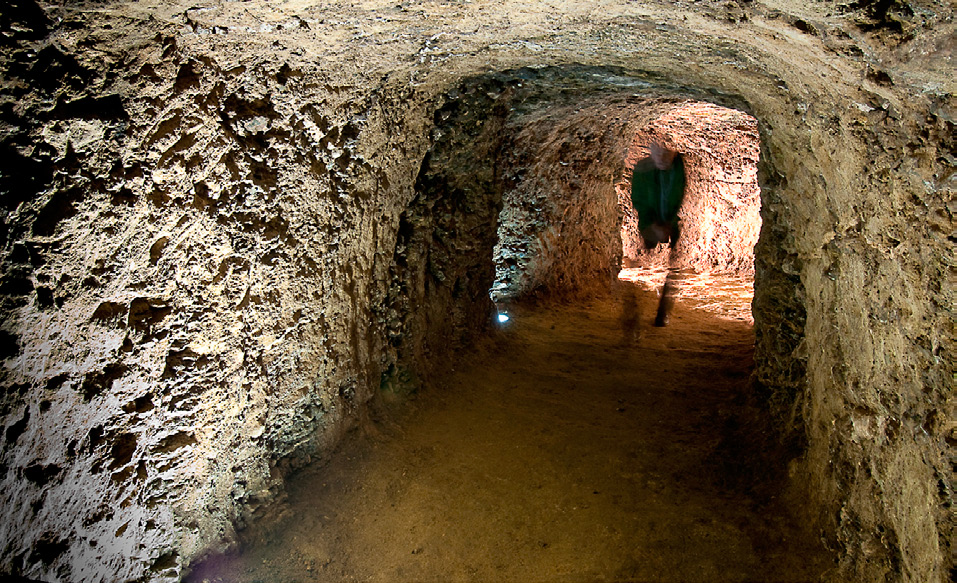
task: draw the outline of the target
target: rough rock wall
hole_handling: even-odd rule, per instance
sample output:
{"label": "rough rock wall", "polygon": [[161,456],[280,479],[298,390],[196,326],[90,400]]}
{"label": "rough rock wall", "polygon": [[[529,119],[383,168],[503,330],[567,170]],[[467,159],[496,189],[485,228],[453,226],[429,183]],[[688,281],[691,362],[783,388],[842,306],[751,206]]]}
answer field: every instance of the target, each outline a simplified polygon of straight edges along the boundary
{"label": "rough rock wall", "polygon": [[377,311],[381,322],[387,330],[391,351],[384,381],[390,383],[410,375],[428,374],[434,367],[444,366],[443,358],[451,347],[462,346],[486,330],[491,321],[494,308],[488,295],[494,275],[491,249],[495,244],[504,180],[500,167],[510,92],[505,82],[498,78],[466,80],[441,96],[442,105],[436,109],[431,134],[432,146],[422,163],[415,185],[416,196],[400,216],[388,296]]}
{"label": "rough rock wall", "polygon": [[[862,581],[880,579],[913,581],[946,579],[952,561],[953,525],[950,513],[954,490],[946,439],[953,426],[946,356],[951,338],[946,321],[952,317],[946,305],[948,234],[952,224],[952,170],[953,100],[927,85],[918,90],[901,87],[921,73],[889,57],[878,67],[875,62],[856,73],[860,88],[837,94],[838,85],[809,90],[789,77],[790,95],[796,97],[794,123],[766,119],[763,140],[768,142],[763,190],[765,229],[759,251],[765,289],[755,296],[760,358],[770,365],[757,371],[772,384],[771,406],[798,405],[779,417],[785,426],[797,427],[808,451],[791,471],[808,472],[807,493],[823,505],[823,533],[840,555],[837,578]],[[921,10],[909,20],[912,34],[941,13]],[[777,359],[788,353],[796,357],[785,363]],[[797,295],[781,293],[790,287]]]}
{"label": "rough rock wall", "polygon": [[[839,118],[822,110],[811,124],[810,152],[826,149],[830,155],[807,163],[802,171],[788,172],[788,189],[805,195],[791,198],[791,224],[808,226],[797,246],[801,277],[806,296],[807,323],[801,348],[807,355],[809,397],[803,413],[808,422],[810,486],[814,499],[829,501],[828,531],[842,550],[841,567],[847,575],[863,581],[878,574],[904,580],[936,580],[948,577],[945,565],[953,556],[953,453],[949,448],[954,436],[952,357],[952,304],[948,281],[952,281],[953,207],[953,109],[930,93],[902,98],[886,91],[893,83],[864,80],[861,103]],[[834,147],[820,138],[828,133],[844,139]]]}
{"label": "rough rock wall", "polygon": [[384,114],[379,99],[408,100],[404,93],[339,97],[342,87],[316,70],[304,71],[279,62],[247,64],[183,47],[165,26],[147,23],[124,38],[136,51],[111,50],[112,35],[93,17],[86,51],[55,35],[39,49],[15,47],[6,55],[4,194],[6,231],[3,288],[5,339],[3,465],[2,570],[50,580],[176,579],[184,562],[211,546],[234,540],[234,529],[276,499],[284,471],[325,450],[355,421],[379,381],[382,333],[370,325],[372,299],[384,295],[385,276],[394,246],[398,210],[412,195],[414,174],[390,166],[390,161],[421,158],[424,148],[402,136],[369,127],[402,125],[401,107]]}
{"label": "rough rock wall", "polygon": [[205,547],[230,539],[233,526],[279,493],[283,466],[319,453],[358,417],[392,355],[384,327],[371,325],[388,296],[401,215],[413,200],[441,95],[467,76],[534,65],[618,66],[650,86],[740,109],[760,120],[763,228],[756,254],[757,379],[793,456],[792,477],[841,561],[834,580],[945,581],[952,565],[952,373],[953,67],[946,49],[954,33],[952,5],[932,0],[881,2],[566,2],[379,3],[95,2],[43,7],[19,0],[0,11],[2,86],[0,93],[0,184],[4,234],[1,281],[2,432],[1,569],[53,580],[175,579]]}
{"label": "rough rock wall", "polygon": [[627,127],[634,127],[634,106],[623,97],[611,98],[586,99],[571,107],[558,103],[535,116],[522,116],[513,122],[514,134],[505,171],[514,182],[507,192],[499,229],[499,240],[496,249],[496,282],[492,293],[495,301],[507,304],[511,300],[536,294],[550,295],[584,293],[608,285],[620,266],[621,247],[618,226],[620,222],[613,178],[620,174]]}

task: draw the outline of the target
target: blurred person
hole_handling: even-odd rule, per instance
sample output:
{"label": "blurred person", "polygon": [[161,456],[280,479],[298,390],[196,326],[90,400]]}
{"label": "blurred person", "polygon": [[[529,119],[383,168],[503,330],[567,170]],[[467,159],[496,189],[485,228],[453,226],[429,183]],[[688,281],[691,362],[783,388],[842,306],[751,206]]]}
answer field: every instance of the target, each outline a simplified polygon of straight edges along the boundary
{"label": "blurred person", "polygon": [[654,326],[665,326],[668,312],[673,301],[676,244],[680,234],[678,211],[683,201],[686,182],[683,158],[680,153],[667,147],[656,140],[649,145],[650,156],[637,162],[633,170],[631,196],[632,204],[638,215],[638,226],[645,248],[652,249],[661,244],[669,244],[669,268],[661,293]]}

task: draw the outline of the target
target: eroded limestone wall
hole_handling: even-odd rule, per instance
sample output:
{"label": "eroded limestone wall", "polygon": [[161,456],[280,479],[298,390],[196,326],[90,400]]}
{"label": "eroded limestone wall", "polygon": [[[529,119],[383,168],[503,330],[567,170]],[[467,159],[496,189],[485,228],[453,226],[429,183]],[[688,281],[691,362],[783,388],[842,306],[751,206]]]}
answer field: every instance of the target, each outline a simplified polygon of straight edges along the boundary
{"label": "eroded limestone wall", "polygon": [[[953,223],[947,201],[952,200],[953,185],[946,152],[953,151],[953,122],[928,95],[898,101],[879,86],[865,80],[862,108],[855,103],[841,118],[821,112],[813,123],[808,150],[829,152],[789,174],[788,190],[804,194],[792,198],[793,225],[808,225],[797,245],[801,278],[806,294],[807,321],[801,350],[807,354],[808,382],[805,409],[809,449],[806,459],[813,499],[826,500],[830,509],[826,528],[842,550],[841,565],[848,575],[863,580],[884,572],[904,580],[933,580],[949,576],[935,558],[950,555],[952,479],[948,469],[948,433],[953,431],[952,388],[948,361],[950,334],[946,265],[951,245],[945,238]],[[838,138],[828,144],[823,135]]]}
{"label": "eroded limestone wall", "polygon": [[5,218],[4,305],[5,358],[4,387],[2,570],[49,580],[176,579],[186,561],[210,548],[234,541],[234,530],[277,499],[283,473],[329,448],[358,418],[379,382],[383,338],[372,324],[372,301],[384,296],[399,214],[412,195],[417,168],[407,164],[423,156],[424,133],[409,121],[411,139],[381,127],[401,128],[409,108],[382,106],[407,99],[406,89],[340,96],[345,88],[314,66],[307,70],[231,52],[232,59],[183,45],[170,25],[140,21],[141,28],[122,32],[124,49],[114,47],[104,19],[73,17],[90,25],[87,50],[56,34],[38,50],[17,46],[6,52],[8,95],[22,94],[23,103],[6,102]]}
{"label": "eroded limestone wall", "polygon": [[390,262],[388,295],[375,312],[386,329],[389,343],[384,380],[392,390],[416,375],[427,375],[434,369],[444,367],[451,348],[464,346],[487,330],[495,310],[488,293],[494,277],[492,251],[495,241],[505,179],[500,169],[505,150],[505,127],[512,95],[507,79],[496,77],[465,80],[439,96],[430,133],[431,147],[422,162],[415,183],[415,196],[399,217],[394,253]]}
{"label": "eroded limestone wall", "polygon": [[[609,79],[602,84],[603,93],[621,83],[617,94],[590,96],[583,93],[574,105],[566,105],[555,95],[557,102],[532,114],[518,116],[511,123],[514,133],[504,171],[513,179],[506,193],[495,254],[496,280],[492,296],[502,305],[519,298],[535,295],[575,295],[606,287],[616,275],[621,262],[620,215],[614,179],[621,174],[630,133],[648,118],[647,110],[655,105],[653,99],[642,99],[627,90],[630,83],[639,83],[606,70],[593,70],[587,76]],[[568,84],[583,72],[554,70],[544,74],[563,78]]]}
{"label": "eroded limestone wall", "polygon": [[[412,206],[439,112],[462,80],[491,72],[573,64],[621,68],[643,83],[744,110],[758,119],[761,136],[762,236],[756,251],[757,380],[791,455],[796,498],[840,558],[833,580],[945,581],[952,563],[951,346],[953,68],[944,51],[954,31],[952,6],[935,0],[884,3],[568,2],[387,3],[101,2],[35,5],[19,0],[0,12],[2,87],[0,107],[0,204],[2,208],[2,422],[0,569],[52,580],[177,579],[192,558],[233,538],[233,528],[280,496],[283,470],[322,453],[359,417],[398,353],[381,318],[390,301],[402,215]],[[455,250],[469,237],[452,229]],[[515,105],[534,113],[537,101]]]}

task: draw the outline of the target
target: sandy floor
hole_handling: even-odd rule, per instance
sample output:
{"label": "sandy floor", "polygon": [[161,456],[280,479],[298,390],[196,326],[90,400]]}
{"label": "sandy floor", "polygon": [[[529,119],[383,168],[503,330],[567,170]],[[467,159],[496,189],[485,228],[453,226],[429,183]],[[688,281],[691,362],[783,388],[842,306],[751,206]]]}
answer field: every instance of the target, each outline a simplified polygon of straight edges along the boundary
{"label": "sandy floor", "polygon": [[241,555],[212,558],[194,572],[189,581],[285,582],[300,581],[815,581],[829,564],[821,546],[803,536],[784,513],[777,492],[779,475],[763,464],[745,396],[752,364],[753,329],[729,303],[730,318],[715,313],[714,302],[680,293],[668,327],[652,328],[656,295],[639,284],[623,283],[614,294],[585,303],[512,308],[512,320],[483,345],[452,363],[447,377],[408,395],[387,394],[379,421],[349,440],[330,461],[305,470],[290,481],[288,505],[279,520],[254,528]]}

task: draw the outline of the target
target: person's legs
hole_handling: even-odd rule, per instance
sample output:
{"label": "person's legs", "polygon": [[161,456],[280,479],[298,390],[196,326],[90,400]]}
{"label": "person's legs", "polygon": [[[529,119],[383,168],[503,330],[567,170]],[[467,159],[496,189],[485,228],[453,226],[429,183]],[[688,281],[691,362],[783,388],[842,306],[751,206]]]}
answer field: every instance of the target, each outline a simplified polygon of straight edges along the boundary
{"label": "person's legs", "polygon": [[621,294],[621,313],[619,319],[620,324],[623,334],[623,344],[626,345],[636,344],[640,338],[640,314],[638,300],[636,292],[636,284],[627,281],[625,282],[619,282],[619,290]]}
{"label": "person's legs", "polygon": [[662,288],[661,294],[654,324],[657,327],[665,327],[667,320],[667,315],[671,308],[673,301],[674,286],[673,277],[673,270],[669,267],[665,282]]}
{"label": "person's legs", "polygon": [[677,237],[671,239],[669,258],[669,264],[665,281],[660,294],[659,303],[654,324],[657,327],[665,327],[667,320],[667,316],[673,304],[673,297],[675,290],[676,266],[676,245]]}

